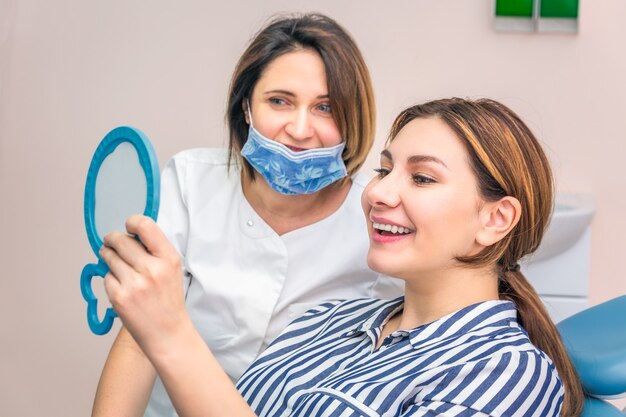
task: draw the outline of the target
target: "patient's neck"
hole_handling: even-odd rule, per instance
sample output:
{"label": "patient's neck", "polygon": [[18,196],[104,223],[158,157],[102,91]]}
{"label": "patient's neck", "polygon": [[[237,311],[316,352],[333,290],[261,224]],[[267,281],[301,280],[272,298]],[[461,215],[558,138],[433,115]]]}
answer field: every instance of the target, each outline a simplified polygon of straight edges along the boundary
{"label": "patient's neck", "polygon": [[431,322],[470,305],[484,301],[499,300],[497,275],[492,268],[458,268],[444,273],[424,275],[405,281],[405,303],[399,328],[405,330],[412,329]]}

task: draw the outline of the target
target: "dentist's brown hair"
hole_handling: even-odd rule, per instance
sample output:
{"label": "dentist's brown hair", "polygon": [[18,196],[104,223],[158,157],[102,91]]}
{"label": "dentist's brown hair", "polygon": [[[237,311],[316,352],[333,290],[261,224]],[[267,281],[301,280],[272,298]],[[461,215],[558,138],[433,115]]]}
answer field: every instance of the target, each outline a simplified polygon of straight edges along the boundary
{"label": "dentist's brown hair", "polygon": [[502,239],[474,256],[462,257],[457,260],[470,266],[492,266],[497,270],[500,298],[513,301],[517,308],[519,322],[527,332],[532,343],[545,352],[554,363],[564,386],[565,393],[561,416],[578,416],[582,411],[584,395],[582,386],[557,330],[538,295],[519,269],[518,261],[538,248],[552,212],[554,195],[553,177],[549,162],[540,144],[531,131],[513,111],[500,103],[489,99],[471,100],[453,98],[433,101],[406,109],[395,120],[390,131],[389,142],[393,139],[405,125],[416,118],[437,118],[446,123],[463,143],[468,151],[472,167],[477,179],[480,195],[487,201],[496,201],[509,195],[519,200],[521,207],[521,217],[516,226]]}

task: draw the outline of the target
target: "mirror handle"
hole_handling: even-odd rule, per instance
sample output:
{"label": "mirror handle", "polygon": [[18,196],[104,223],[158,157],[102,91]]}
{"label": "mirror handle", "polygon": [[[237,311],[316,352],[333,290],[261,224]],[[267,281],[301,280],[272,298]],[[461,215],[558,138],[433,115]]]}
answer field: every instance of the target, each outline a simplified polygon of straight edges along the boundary
{"label": "mirror handle", "polygon": [[98,299],[93,292],[91,285],[93,276],[104,278],[109,270],[108,266],[102,261],[97,264],[87,264],[83,269],[81,275],[81,289],[82,295],[87,303],[87,320],[90,328],[93,333],[99,335],[103,335],[109,332],[113,324],[114,319],[117,315],[113,308],[108,307],[102,321],[99,320],[97,307],[98,303]]}

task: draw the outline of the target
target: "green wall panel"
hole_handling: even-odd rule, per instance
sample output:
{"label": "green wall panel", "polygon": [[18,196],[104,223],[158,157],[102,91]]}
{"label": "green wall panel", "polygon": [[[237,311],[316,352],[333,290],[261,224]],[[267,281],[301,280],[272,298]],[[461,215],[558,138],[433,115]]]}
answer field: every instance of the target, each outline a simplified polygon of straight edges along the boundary
{"label": "green wall panel", "polygon": [[578,18],[578,0],[540,0],[540,17],[557,18]]}
{"label": "green wall panel", "polygon": [[527,17],[531,18],[533,15],[533,0],[496,0],[496,16],[507,17]]}

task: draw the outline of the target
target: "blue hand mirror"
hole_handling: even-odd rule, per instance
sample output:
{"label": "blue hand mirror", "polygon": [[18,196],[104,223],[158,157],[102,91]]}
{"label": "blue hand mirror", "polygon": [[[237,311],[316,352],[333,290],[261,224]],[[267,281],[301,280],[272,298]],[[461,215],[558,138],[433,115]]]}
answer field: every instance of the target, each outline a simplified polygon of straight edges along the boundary
{"label": "blue hand mirror", "polygon": [[98,316],[98,300],[92,289],[92,276],[104,278],[109,269],[99,255],[104,236],[113,231],[125,231],[125,221],[130,215],[143,213],[156,221],[158,213],[160,189],[160,182],[158,161],[152,145],[146,136],[140,130],[130,127],[118,127],[107,134],[97,147],[90,164],[87,176],[84,198],[84,217],[87,234],[91,248],[98,259],[98,264],[86,264],[81,275],[81,293],[87,304],[87,321],[92,332],[99,335],[106,334],[111,329],[116,313],[111,307],[107,308],[102,321]]}

